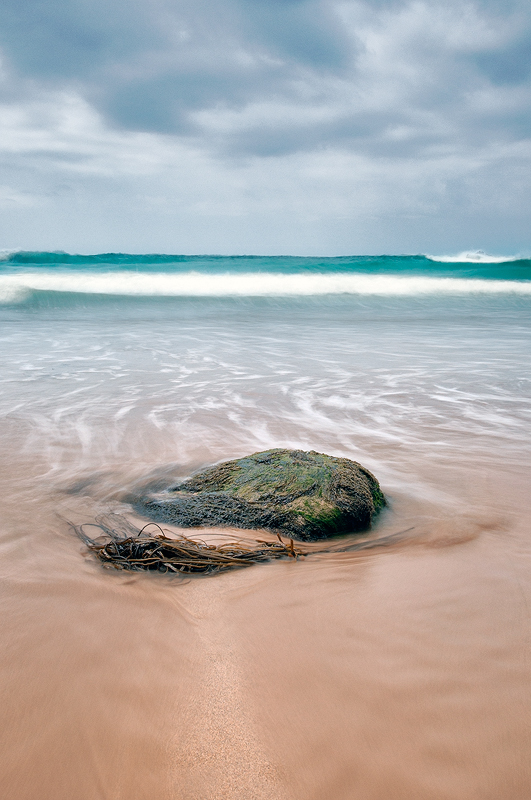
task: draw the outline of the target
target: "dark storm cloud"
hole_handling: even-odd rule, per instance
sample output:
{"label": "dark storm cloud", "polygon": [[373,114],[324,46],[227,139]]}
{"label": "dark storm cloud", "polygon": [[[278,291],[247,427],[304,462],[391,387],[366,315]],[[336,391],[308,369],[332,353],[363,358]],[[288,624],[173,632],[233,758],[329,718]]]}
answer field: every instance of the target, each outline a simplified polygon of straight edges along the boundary
{"label": "dark storm cloud", "polygon": [[530,79],[530,12],[525,3],[488,0],[482,3],[362,2],[333,3],[326,0],[199,0],[132,2],[109,0],[4,0],[0,11],[1,45],[10,79],[30,92],[55,89],[74,89],[118,129],[182,135],[196,140],[200,145],[231,156],[266,156],[336,147],[390,157],[409,157],[455,141],[467,142],[501,135],[507,139],[520,137],[525,129],[525,97],[501,95],[499,90],[527,87]]}
{"label": "dark storm cloud", "polygon": [[[322,2],[286,2],[233,2],[131,3],[95,0],[56,2],[52,0],[5,0],[0,10],[1,43],[14,66],[23,74],[36,78],[99,80],[101,89],[113,89],[123,81],[140,82],[154,72],[163,80],[167,77],[187,79],[197,69],[205,81],[226,72],[235,61],[235,51],[241,49],[252,55],[258,46],[270,60],[281,58],[291,62],[325,69],[339,67],[349,53],[349,45],[332,11]],[[235,85],[227,88],[220,98],[239,96],[239,88]],[[274,73],[276,64],[262,62],[262,71]],[[233,74],[231,83],[236,84],[238,76]]]}

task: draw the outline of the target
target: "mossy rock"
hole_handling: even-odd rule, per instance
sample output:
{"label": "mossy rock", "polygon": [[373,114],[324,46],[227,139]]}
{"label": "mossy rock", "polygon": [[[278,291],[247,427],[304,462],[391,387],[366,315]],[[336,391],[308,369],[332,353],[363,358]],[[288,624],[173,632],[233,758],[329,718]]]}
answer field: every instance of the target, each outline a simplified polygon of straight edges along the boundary
{"label": "mossy rock", "polygon": [[157,495],[147,498],[137,505],[138,510],[157,520],[185,527],[228,526],[249,529],[266,528],[298,540],[311,541],[326,538],[342,533],[363,531],[369,527],[372,519],[386,503],[375,476],[356,462],[311,451],[272,449],[210,467]]}

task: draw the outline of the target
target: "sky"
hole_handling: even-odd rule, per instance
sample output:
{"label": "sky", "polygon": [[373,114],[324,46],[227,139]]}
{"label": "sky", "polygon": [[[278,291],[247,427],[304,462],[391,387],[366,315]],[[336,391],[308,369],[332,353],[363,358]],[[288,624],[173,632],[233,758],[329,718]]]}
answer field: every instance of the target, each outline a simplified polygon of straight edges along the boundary
{"label": "sky", "polygon": [[2,0],[0,15],[0,248],[81,252],[133,252],[334,255],[393,253],[450,253],[479,248],[491,253],[531,255],[531,5],[528,0],[429,0],[344,0]]}

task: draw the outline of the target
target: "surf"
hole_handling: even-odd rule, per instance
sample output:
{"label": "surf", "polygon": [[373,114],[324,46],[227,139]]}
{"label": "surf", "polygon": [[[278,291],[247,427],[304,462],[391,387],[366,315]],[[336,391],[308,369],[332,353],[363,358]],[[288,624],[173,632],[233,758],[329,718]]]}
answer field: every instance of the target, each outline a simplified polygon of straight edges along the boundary
{"label": "surf", "polygon": [[481,250],[474,251],[464,251],[456,255],[425,255],[430,260],[441,263],[464,264],[472,263],[485,264],[499,264],[508,263],[521,260],[521,256],[490,255]]}
{"label": "surf", "polygon": [[88,271],[29,272],[0,276],[0,303],[22,303],[35,293],[71,293],[89,295],[133,296],[142,297],[245,297],[343,295],[420,296],[434,294],[445,295],[472,294],[531,294],[531,281],[494,280],[469,278],[390,275],[369,275],[357,273],[315,273],[311,274],[239,273],[208,274],[193,271],[179,274],[110,271],[96,274]]}

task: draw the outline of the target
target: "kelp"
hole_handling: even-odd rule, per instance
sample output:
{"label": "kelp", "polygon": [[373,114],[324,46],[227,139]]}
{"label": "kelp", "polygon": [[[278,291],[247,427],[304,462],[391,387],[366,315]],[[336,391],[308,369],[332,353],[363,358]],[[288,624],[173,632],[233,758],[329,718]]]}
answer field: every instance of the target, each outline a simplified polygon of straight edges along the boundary
{"label": "kelp", "polygon": [[[276,541],[255,540],[249,541],[236,540],[214,545],[199,539],[194,539],[162,529],[157,523],[149,522],[140,530],[119,514],[96,517],[95,522],[78,525],[70,524],[75,533],[105,566],[119,570],[138,571],[151,571],[184,575],[209,575],[279,559],[293,559],[326,553],[335,554],[386,546],[401,540],[410,529],[379,538],[361,541],[357,538],[314,549],[295,547],[292,538],[286,543],[278,532]],[[86,528],[94,528],[101,532],[96,538],[89,537]]]}
{"label": "kelp", "polygon": [[[282,558],[296,559],[301,553],[295,549],[292,538],[287,545],[278,534],[276,543],[256,540],[256,545],[239,541],[235,541],[216,545],[177,534],[168,535],[157,523],[149,523],[139,530],[122,517],[115,515],[111,517],[98,517],[95,522],[72,527],[78,536],[105,566],[134,571],[155,571],[165,573],[196,574],[211,574]],[[94,539],[86,534],[86,527],[96,527],[103,534]],[[157,528],[158,533],[148,533],[147,529]]]}

